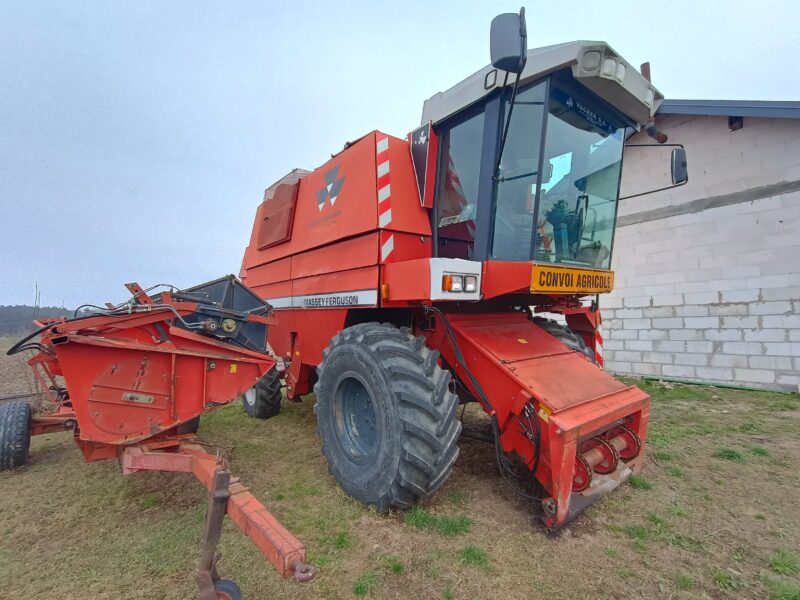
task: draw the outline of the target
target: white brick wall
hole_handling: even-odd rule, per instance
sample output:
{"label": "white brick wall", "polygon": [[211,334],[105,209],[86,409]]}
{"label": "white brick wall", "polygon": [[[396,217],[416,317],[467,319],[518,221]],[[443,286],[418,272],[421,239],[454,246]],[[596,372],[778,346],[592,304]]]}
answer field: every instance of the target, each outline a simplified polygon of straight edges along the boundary
{"label": "white brick wall", "polygon": [[[613,263],[616,274],[616,290],[601,301],[606,341],[606,366],[614,372],[795,390],[800,382],[800,192],[791,192],[691,213],[679,214],[620,227],[616,234]],[[671,142],[685,144],[689,161],[690,182],[682,187],[620,202],[620,217],[664,207],[676,207],[695,200],[800,179],[800,121],[746,118],[742,130],[730,132],[725,117],[700,117],[661,115],[657,125],[669,135]],[[625,155],[622,196],[669,184],[669,150],[651,152],[630,148]],[[642,134],[633,138],[631,143],[647,143]]]}

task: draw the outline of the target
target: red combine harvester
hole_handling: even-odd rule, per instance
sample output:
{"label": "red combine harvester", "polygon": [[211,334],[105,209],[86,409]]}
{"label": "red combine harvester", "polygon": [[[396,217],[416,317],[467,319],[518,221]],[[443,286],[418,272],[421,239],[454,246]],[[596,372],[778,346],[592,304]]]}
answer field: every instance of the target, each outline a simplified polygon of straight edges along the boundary
{"label": "red combine harvester", "polygon": [[[661,138],[651,120],[664,96],[604,42],[575,42],[527,51],[523,11],[499,16],[492,22],[492,65],[425,102],[421,126],[403,139],[374,131],[358,139],[314,172],[295,170],[265,191],[243,260],[240,278],[276,309],[277,324],[269,329],[269,345],[286,364],[286,384],[290,400],[315,391],[318,429],[331,473],[348,494],[380,511],[408,508],[432,495],[447,478],[456,459],[461,426],[455,411],[459,402],[477,401],[490,417],[498,463],[503,474],[514,471],[509,456],[515,453],[544,491],[540,498],[546,526],[559,528],[642,468],[650,399],[641,389],[621,383],[603,371],[598,295],[612,290],[614,276],[610,268],[625,133],[642,127]],[[258,417],[277,413],[263,385],[246,394],[245,408]],[[673,185],[685,183],[685,153],[678,147],[673,152]],[[564,323],[541,317],[538,313],[561,314]]]}
{"label": "red combine harvester", "polygon": [[49,400],[49,409],[32,417],[29,403],[19,400],[0,405],[0,469],[18,466],[26,462],[31,435],[71,430],[87,461],[119,458],[125,474],[146,470],[191,472],[211,491],[197,578],[201,600],[237,600],[242,594],[232,581],[218,578],[216,548],[226,512],[283,575],[304,581],[314,577],[314,568],[305,563],[305,549],[228,470],[218,455],[210,454],[194,439],[200,415],[237,398],[256,382],[277,378],[275,361],[265,351],[267,328],[274,322],[268,306],[232,276],[186,290],[165,292],[152,297],[136,283],[126,285],[133,296],[125,305],[92,308],[97,312],[71,319],[53,318],[37,321],[38,330],[12,347],[7,354],[30,350],[36,352],[28,362]]}

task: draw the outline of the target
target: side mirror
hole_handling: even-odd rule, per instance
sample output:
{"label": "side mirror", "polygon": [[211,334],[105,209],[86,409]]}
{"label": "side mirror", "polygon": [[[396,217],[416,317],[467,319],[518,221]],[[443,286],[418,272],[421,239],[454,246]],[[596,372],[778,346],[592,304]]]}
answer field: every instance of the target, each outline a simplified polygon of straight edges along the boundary
{"label": "side mirror", "polygon": [[525,66],[527,57],[527,38],[524,6],[518,14],[512,13],[504,13],[497,16],[492,20],[490,34],[490,46],[491,62],[494,67],[500,70],[520,75]]}
{"label": "side mirror", "polygon": [[688,180],[688,176],[686,152],[684,148],[673,148],[671,155],[671,175],[673,185],[678,185],[686,183]]}

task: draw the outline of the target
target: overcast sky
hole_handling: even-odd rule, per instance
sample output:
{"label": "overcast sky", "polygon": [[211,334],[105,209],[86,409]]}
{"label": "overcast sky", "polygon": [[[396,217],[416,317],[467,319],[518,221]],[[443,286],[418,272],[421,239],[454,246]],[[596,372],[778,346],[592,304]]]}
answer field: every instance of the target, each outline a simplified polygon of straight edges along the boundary
{"label": "overcast sky", "polygon": [[[418,124],[424,99],[451,86],[488,63],[488,24],[496,13],[518,10],[519,3],[403,1],[385,2],[109,2],[0,0],[0,304],[33,303],[35,281],[42,289],[42,304],[73,306],[125,298],[122,282],[195,284],[238,270],[262,190],[294,167],[315,168],[347,141],[376,128],[401,137]],[[800,51],[797,3],[764,1],[576,2],[542,0],[527,3],[529,47],[582,39],[606,40],[634,66],[649,59],[655,84],[669,98],[798,100],[800,91],[795,64]]]}

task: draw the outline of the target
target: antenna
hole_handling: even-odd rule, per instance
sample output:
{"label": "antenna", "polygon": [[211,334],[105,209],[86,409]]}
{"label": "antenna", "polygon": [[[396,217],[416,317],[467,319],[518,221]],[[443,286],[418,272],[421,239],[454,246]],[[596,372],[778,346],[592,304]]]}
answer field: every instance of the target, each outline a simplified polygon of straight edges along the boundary
{"label": "antenna", "polygon": [[35,294],[33,314],[33,320],[38,319],[40,306],[40,289],[39,291],[38,280],[35,284]]}

